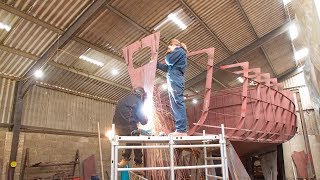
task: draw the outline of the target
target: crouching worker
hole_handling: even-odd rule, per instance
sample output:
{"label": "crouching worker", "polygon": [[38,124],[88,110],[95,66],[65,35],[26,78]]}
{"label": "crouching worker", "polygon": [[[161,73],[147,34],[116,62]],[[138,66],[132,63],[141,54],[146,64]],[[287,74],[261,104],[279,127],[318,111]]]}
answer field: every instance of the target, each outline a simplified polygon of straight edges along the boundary
{"label": "crouching worker", "polygon": [[[118,103],[116,107],[115,112],[113,119],[113,124],[115,124],[115,130],[117,135],[122,136],[135,136],[140,134],[134,133],[138,131],[138,124],[140,123],[143,125],[147,124],[148,120],[143,113],[143,105],[146,98],[146,93],[142,87],[137,87],[139,88],[134,88],[131,94],[121,99]],[[122,154],[122,159],[120,163],[119,162],[119,167],[125,167],[130,160],[131,152],[132,154],[132,149],[125,149]],[[134,159],[135,163],[133,167],[142,167],[142,149],[134,149]],[[138,145],[142,144],[127,143],[126,146]]]}

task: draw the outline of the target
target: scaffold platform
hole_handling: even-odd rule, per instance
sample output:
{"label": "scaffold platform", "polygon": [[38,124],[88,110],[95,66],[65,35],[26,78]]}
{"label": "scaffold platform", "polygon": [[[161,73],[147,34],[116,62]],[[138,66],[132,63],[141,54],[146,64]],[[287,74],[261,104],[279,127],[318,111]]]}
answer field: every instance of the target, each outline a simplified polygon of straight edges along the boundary
{"label": "scaffold platform", "polygon": [[[228,180],[228,169],[226,153],[226,143],[224,131],[224,127],[225,126],[221,125],[222,133],[218,135],[205,135],[204,131],[202,136],[174,136],[170,134],[167,136],[121,136],[115,135],[111,140],[111,180],[118,180],[118,172],[125,171],[145,171],[166,170],[170,175],[170,180],[175,180],[175,170],[192,169],[205,169],[205,175],[206,179],[212,178],[219,179]],[[119,155],[119,151],[124,149],[169,149],[170,166],[160,167],[153,167],[131,168],[118,168]],[[204,161],[203,165],[181,166],[174,166],[174,150],[180,148],[203,148],[203,156]],[[220,157],[214,157],[220,160],[221,164],[208,164],[208,161],[213,159],[207,156],[207,148],[215,148],[220,149]],[[209,174],[209,168],[221,168],[222,176],[218,176],[213,174]],[[141,143],[141,146],[133,146],[121,145],[127,143]]]}

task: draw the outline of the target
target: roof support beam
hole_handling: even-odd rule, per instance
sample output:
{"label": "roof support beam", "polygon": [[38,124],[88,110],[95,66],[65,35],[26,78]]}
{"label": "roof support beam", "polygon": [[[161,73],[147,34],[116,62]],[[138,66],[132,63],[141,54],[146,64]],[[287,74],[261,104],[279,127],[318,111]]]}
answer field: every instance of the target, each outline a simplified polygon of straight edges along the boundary
{"label": "roof support beam", "polygon": [[15,179],[14,177],[15,171],[15,167],[10,166],[11,162],[16,161],[20,134],[20,130],[22,122],[23,98],[23,96],[27,90],[29,86],[33,84],[36,81],[31,77],[36,70],[40,69],[47,63],[57,50],[62,48],[78,33],[81,28],[90,18],[94,14],[105,4],[106,0],[95,0],[91,5],[69,28],[42,56],[29,71],[25,74],[23,78],[28,78],[26,82],[20,81],[16,84],[17,88],[15,98],[13,120],[13,125],[12,132],[13,132],[11,148],[9,164],[8,165],[9,169],[8,170],[8,179]]}
{"label": "roof support beam", "polygon": [[36,81],[32,78],[30,78],[36,70],[43,68],[43,67],[50,59],[58,49],[62,49],[74,36],[78,33],[85,23],[87,23],[94,14],[105,4],[105,0],[98,0],[94,2],[93,3],[64,33],[63,34],[43,55],[34,65],[24,76],[23,78],[28,78],[24,85],[23,86],[22,91],[23,95],[26,92],[30,85],[34,83]]}
{"label": "roof support beam", "polygon": [[[249,26],[251,30],[254,34],[257,40],[259,38],[250,20],[244,10],[241,4],[240,0],[235,0],[239,9],[240,9],[242,16],[245,17],[246,20],[249,25]],[[277,74],[272,64],[270,59],[265,50],[263,46],[260,47],[270,66],[274,75],[277,76]]]}
{"label": "roof support beam", "polygon": [[[83,72],[83,71],[72,68],[56,62],[54,61],[49,61],[47,64],[73,73],[87,77],[91,78],[92,79],[100,81],[120,88],[125,89],[130,91],[131,89],[130,87],[122,85],[112,81],[107,80],[98,76],[97,76]],[[35,61],[40,58],[39,57],[29,53],[19,50],[9,47],[5,46],[0,44],[0,49],[10,53],[12,53]]]}
{"label": "roof support beam", "polygon": [[[39,25],[54,32],[58,34],[63,34],[64,31],[52,25],[45,22],[30,15],[20,11],[11,6],[5,4],[0,2],[0,8],[5,10],[6,11],[22,18],[29,21]],[[121,62],[124,62],[124,59],[121,57],[109,51],[94,45],[80,38],[75,36],[74,38],[73,36],[73,40],[90,48],[107,55]]]}
{"label": "roof support beam", "polygon": [[[265,43],[276,37],[281,34],[287,31],[290,25],[290,22],[288,21],[276,29],[270,32],[262,37],[258,39],[254,42],[243,48],[232,55],[214,65],[218,67],[223,65],[230,64],[234,63],[235,61],[243,56],[248,53],[257,48],[261,46]],[[189,88],[196,84],[200,81],[204,80],[206,77],[206,72],[203,72],[199,74],[199,75],[192,79],[186,82],[186,88]]]}

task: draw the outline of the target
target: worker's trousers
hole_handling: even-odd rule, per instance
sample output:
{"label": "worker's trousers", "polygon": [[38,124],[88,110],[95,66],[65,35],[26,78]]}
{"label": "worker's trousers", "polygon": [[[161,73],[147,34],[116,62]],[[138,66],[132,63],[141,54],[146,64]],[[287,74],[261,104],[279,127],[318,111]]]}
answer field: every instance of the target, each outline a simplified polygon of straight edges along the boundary
{"label": "worker's trousers", "polygon": [[180,72],[172,70],[169,74],[168,72],[167,80],[169,97],[171,108],[173,115],[177,132],[186,132],[187,130],[187,119],[185,103],[183,94],[184,92],[184,77]]}
{"label": "worker's trousers", "polygon": [[[134,149],[134,160],[136,164],[142,164],[142,150],[140,149]],[[125,149],[122,154],[123,158],[127,161],[130,161],[130,158],[132,151],[131,147],[130,149]],[[126,146],[141,146],[141,144],[127,143],[126,142]]]}
{"label": "worker's trousers", "polygon": [[[134,158],[135,164],[142,164],[142,155],[143,157],[142,150],[140,149],[134,149]],[[127,160],[125,161],[130,161],[130,157],[132,153],[132,149],[131,148],[123,150],[122,155],[123,159]],[[126,146],[141,146],[141,144],[139,143],[126,143]],[[133,136],[135,135],[124,133],[123,136]]]}

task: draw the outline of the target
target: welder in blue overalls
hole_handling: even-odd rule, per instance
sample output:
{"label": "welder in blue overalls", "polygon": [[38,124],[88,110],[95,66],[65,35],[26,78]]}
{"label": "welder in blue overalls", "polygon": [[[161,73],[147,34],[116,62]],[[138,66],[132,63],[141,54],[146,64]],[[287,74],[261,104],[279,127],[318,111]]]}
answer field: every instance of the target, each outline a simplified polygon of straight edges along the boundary
{"label": "welder in blue overalls", "polygon": [[176,39],[172,39],[168,46],[167,54],[165,57],[165,64],[157,62],[157,68],[167,73],[167,81],[168,91],[171,108],[175,122],[176,130],[173,134],[175,136],[183,136],[187,135],[187,119],[185,102],[183,92],[184,94],[185,80],[184,75],[186,70],[187,62],[186,53],[187,55],[187,49],[185,44],[181,43]]}
{"label": "welder in blue overalls", "polygon": [[[118,103],[116,107],[115,112],[113,119],[113,124],[115,124],[115,130],[117,135],[124,136],[137,136],[141,130],[138,129],[138,125],[140,122],[143,126],[148,123],[148,119],[143,112],[144,101],[145,101],[147,95],[145,91],[142,87],[138,87],[133,89],[132,93],[122,98]],[[119,164],[119,167],[125,167],[129,163],[131,154],[133,149],[125,149],[122,154],[123,158]],[[142,149],[134,149],[134,160],[135,162],[134,167],[142,167]],[[128,146],[140,145],[142,144],[127,143]]]}

